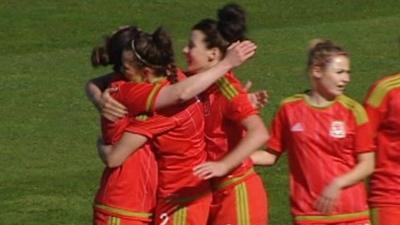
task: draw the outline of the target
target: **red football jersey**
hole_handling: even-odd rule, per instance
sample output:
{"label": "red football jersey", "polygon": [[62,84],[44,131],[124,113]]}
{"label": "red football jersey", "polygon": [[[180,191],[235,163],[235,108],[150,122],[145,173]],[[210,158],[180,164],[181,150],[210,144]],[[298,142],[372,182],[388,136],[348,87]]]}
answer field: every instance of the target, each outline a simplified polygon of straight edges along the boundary
{"label": "red football jersey", "polygon": [[158,196],[161,198],[191,198],[206,193],[209,189],[208,183],[193,174],[193,167],[206,161],[207,155],[205,150],[204,133],[204,117],[202,104],[198,100],[194,100],[179,106],[174,106],[170,108],[156,113],[151,117],[143,121],[136,119],[132,120],[129,127],[127,127],[126,131],[143,135],[148,137],[156,150],[159,170],[159,183]]}
{"label": "red football jersey", "polygon": [[373,130],[377,147],[376,160],[376,168],[370,180],[371,190],[369,201],[372,206],[376,207],[388,205],[400,205],[400,74],[389,76],[377,81],[370,89],[365,102],[365,107],[372,125]]}
{"label": "red football jersey", "polygon": [[[259,112],[257,111],[248,100],[247,92],[243,88],[240,82],[232,72],[228,72],[224,77],[219,80],[205,92],[200,96],[204,106],[205,122],[205,129],[208,159],[211,161],[216,161],[221,159],[236,146],[245,134],[245,130],[240,123],[244,119]],[[248,169],[252,167],[252,162],[250,159],[246,159],[242,164],[230,173],[227,177],[240,176],[244,174]]]}
{"label": "red football jersey", "polygon": [[[353,100],[343,95],[338,97],[327,107],[316,107],[310,103],[306,94],[298,94],[284,100],[272,121],[271,136],[266,146],[280,155],[286,149],[288,153],[288,157],[290,173],[290,184],[292,215],[297,216],[321,215],[316,209],[315,204],[325,187],[337,177],[351,170],[357,164],[357,153],[373,151],[373,145],[372,134],[366,113],[362,106]],[[331,215],[345,214],[364,211],[368,209],[364,184],[361,182],[343,190]]]}
{"label": "red football jersey", "polygon": [[[151,150],[149,145],[145,145],[134,154],[131,155],[120,167],[114,168],[105,168],[96,198],[95,209],[110,214],[124,217],[135,218],[148,221],[155,206],[155,202],[157,183],[157,164],[154,155]],[[106,144],[114,144],[120,139],[129,122],[128,116],[115,122],[110,121],[104,118],[101,119],[102,130],[103,138]],[[114,87],[122,87],[130,84],[120,75],[116,75],[109,86]],[[118,92],[111,94],[114,98],[124,104],[126,102]]]}

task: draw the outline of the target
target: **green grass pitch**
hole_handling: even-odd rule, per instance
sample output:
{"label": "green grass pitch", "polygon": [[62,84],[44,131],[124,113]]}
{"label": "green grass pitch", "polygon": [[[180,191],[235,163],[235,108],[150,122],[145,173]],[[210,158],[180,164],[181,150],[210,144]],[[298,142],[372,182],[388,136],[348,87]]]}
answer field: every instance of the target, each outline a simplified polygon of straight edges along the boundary
{"label": "green grass pitch", "polygon": [[[84,83],[90,78],[105,73],[107,69],[92,70],[88,60],[92,47],[100,43],[103,35],[124,24],[136,24],[150,32],[160,25],[165,26],[173,36],[179,65],[185,67],[183,58],[180,53],[187,40],[191,26],[200,19],[207,17],[215,17],[215,10],[229,1],[143,0],[130,1],[126,0],[111,1],[103,0],[0,0],[0,119],[0,225],[78,225],[91,223],[91,205],[102,170],[102,165],[96,155],[95,140],[99,132],[97,113],[86,99],[83,90]],[[249,37],[257,42],[259,46],[256,57],[236,72],[242,80],[253,80],[254,89],[268,89],[271,103],[261,113],[268,124],[282,97],[307,89],[307,79],[305,75],[306,48],[309,40],[316,37],[329,38],[341,44],[352,53],[352,81],[347,91],[348,95],[361,101],[369,85],[379,77],[400,71],[400,1],[393,0],[238,0],[248,11]],[[282,157],[274,168],[258,168],[265,181],[269,193],[270,225],[281,225],[290,224],[286,158]]]}

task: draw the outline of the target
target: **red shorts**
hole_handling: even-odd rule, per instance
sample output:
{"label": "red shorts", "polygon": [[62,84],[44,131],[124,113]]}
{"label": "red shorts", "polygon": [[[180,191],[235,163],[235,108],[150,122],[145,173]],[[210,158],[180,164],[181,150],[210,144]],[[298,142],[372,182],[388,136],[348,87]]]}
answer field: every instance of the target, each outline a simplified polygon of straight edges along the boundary
{"label": "red shorts", "polygon": [[207,192],[194,199],[190,197],[189,198],[175,199],[158,199],[155,211],[155,216],[154,220],[156,225],[206,225],[209,213],[212,197],[211,193]]}
{"label": "red shorts", "polygon": [[372,214],[371,218],[372,222],[373,225],[400,225],[400,206],[387,206],[383,207],[379,207],[373,208],[371,210]]}
{"label": "red shorts", "polygon": [[208,225],[264,225],[268,224],[268,211],[267,196],[261,179],[255,172],[251,171],[252,173],[245,178],[240,182],[217,189],[213,194],[213,200],[210,212],[210,216]]}
{"label": "red shorts", "polygon": [[138,220],[120,217],[113,216],[102,212],[96,211],[94,211],[93,220],[93,225],[149,225],[152,223]]}

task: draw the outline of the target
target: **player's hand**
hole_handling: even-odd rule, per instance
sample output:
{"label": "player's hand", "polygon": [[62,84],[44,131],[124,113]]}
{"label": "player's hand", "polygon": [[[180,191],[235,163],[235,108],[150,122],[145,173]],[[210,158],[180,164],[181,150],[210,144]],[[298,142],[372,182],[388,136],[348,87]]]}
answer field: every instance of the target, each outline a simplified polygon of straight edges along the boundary
{"label": "player's hand", "polygon": [[107,119],[111,121],[115,121],[123,117],[127,114],[127,108],[123,105],[111,97],[110,93],[117,91],[119,89],[113,88],[107,88],[102,94],[100,101],[101,114]]}
{"label": "player's hand", "polygon": [[[269,100],[269,96],[266,90],[260,90],[262,91],[257,91],[250,93],[248,93],[248,98],[253,107],[257,109],[260,109],[264,107],[268,104]],[[248,80],[244,87],[245,91],[249,91],[252,85],[252,82]]]}
{"label": "player's hand", "polygon": [[195,175],[205,180],[210,179],[214,177],[221,177],[225,175],[229,172],[229,170],[227,166],[221,162],[206,162],[204,163],[199,165],[195,167],[194,168],[193,170]]}
{"label": "player's hand", "polygon": [[239,41],[234,43],[230,45],[224,58],[223,61],[227,62],[232,68],[238,67],[239,66],[250,58],[255,54],[257,46],[252,42],[247,40],[245,41],[239,42]]}
{"label": "player's hand", "polygon": [[340,195],[342,189],[338,182],[335,179],[334,181],[329,184],[329,185],[325,187],[320,197],[319,198],[316,203],[316,209],[320,212],[324,214],[329,214],[333,209],[336,204],[337,200]]}

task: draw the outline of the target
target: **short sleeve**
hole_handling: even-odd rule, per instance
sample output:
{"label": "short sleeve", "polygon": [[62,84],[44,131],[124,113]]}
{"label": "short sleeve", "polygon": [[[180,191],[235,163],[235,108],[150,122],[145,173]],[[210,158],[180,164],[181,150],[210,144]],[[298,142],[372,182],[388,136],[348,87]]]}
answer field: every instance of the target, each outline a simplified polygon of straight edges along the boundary
{"label": "short sleeve", "polygon": [[127,83],[121,86],[119,92],[121,103],[126,106],[130,115],[134,116],[145,113],[154,113],[154,104],[159,93],[162,88],[166,83],[160,82],[152,84],[150,83],[134,83],[130,82],[132,83]]}
{"label": "short sleeve", "polygon": [[387,101],[388,96],[383,96],[385,97],[380,100],[382,101],[376,101],[376,96],[379,95],[377,88],[376,90],[376,85],[373,85],[370,90],[364,103],[365,109],[367,113],[372,131],[373,135],[376,136],[379,126],[382,122],[383,121],[388,110]]}
{"label": "short sleeve", "polygon": [[355,149],[356,153],[360,153],[374,151],[375,147],[374,142],[374,137],[370,121],[369,122],[367,114],[362,106],[361,108],[360,106],[360,113],[365,114],[366,120],[364,123],[358,124],[356,125],[355,138]]}
{"label": "short sleeve", "polygon": [[281,154],[284,150],[285,148],[284,143],[284,139],[285,135],[284,134],[284,130],[286,122],[286,118],[284,113],[284,109],[282,106],[277,112],[274,117],[271,123],[270,130],[270,137],[266,144],[267,149],[269,149],[276,153]]}
{"label": "short sleeve", "polygon": [[231,100],[227,99],[227,106],[225,109],[225,116],[231,120],[238,122],[239,122],[248,117],[252,115],[258,114],[258,110],[253,107],[248,98],[248,96],[247,92],[241,92],[234,96]]}

